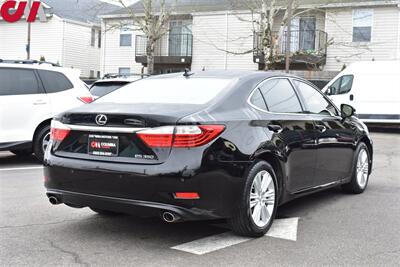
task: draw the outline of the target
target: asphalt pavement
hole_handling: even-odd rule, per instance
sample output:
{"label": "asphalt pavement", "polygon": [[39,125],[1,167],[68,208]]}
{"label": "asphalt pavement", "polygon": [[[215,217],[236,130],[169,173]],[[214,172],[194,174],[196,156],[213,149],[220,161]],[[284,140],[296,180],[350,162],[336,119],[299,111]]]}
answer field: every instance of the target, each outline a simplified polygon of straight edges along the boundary
{"label": "asphalt pavement", "polygon": [[339,187],[293,201],[279,208],[278,217],[268,235],[257,239],[243,238],[233,235],[222,221],[197,222],[170,224],[165,223],[156,218],[139,218],[127,215],[108,217],[98,215],[88,209],[74,209],[63,205],[51,206],[46,198],[41,165],[33,158],[18,158],[7,152],[0,152],[0,266],[217,266],[398,266],[400,262],[400,134],[380,133],[373,133],[375,154],[373,171],[368,188],[362,195],[343,194]]}

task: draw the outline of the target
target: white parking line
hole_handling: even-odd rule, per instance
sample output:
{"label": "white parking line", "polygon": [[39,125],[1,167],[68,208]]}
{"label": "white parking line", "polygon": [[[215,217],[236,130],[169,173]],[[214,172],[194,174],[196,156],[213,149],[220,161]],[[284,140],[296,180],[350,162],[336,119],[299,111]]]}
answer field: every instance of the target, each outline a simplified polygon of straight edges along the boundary
{"label": "white parking line", "polygon": [[43,166],[34,166],[30,167],[26,167],[10,168],[0,168],[0,171],[12,171],[27,170],[42,169],[43,169]]}
{"label": "white parking line", "polygon": [[[171,249],[182,251],[198,255],[202,255],[208,253],[245,242],[253,239],[253,238],[238,236],[231,232],[226,232],[224,233],[207,237],[186,243],[172,247]],[[289,218],[287,219],[276,219],[268,233],[265,235],[267,236],[295,241],[297,240],[297,234],[298,218]]]}

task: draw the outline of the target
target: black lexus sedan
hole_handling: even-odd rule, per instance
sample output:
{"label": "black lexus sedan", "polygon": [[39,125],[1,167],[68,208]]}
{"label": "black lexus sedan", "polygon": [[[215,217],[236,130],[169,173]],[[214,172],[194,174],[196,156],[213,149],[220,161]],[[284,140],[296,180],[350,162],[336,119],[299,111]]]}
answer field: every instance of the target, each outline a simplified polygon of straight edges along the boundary
{"label": "black lexus sedan", "polygon": [[367,127],[354,116],[355,109],[343,104],[340,110],[314,86],[305,80],[297,77],[267,72],[233,71],[204,71],[193,73],[184,73],[156,76],[135,82],[135,91],[128,85],[101,98],[92,103],[61,114],[52,121],[51,142],[46,152],[44,175],[47,196],[52,204],[62,203],[75,208],[88,207],[101,214],[126,213],[144,216],[159,216],[167,222],[226,218],[236,233],[248,236],[260,236],[266,233],[272,224],[278,206],[297,197],[340,185],[347,192],[359,194],[366,189],[372,166],[373,147]]}

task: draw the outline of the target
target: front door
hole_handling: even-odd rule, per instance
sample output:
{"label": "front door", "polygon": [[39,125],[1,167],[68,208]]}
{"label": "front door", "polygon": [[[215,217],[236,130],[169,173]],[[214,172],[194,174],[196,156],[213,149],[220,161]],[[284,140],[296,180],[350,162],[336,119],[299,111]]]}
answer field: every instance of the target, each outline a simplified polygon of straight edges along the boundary
{"label": "front door", "polygon": [[315,41],[316,25],[316,21],[315,17],[303,17],[301,18],[300,19],[300,24],[299,41],[300,51],[304,51],[315,50]]}
{"label": "front door", "polygon": [[309,84],[299,80],[293,79],[295,85],[301,96],[307,113],[309,113],[315,126],[316,150],[316,165],[314,186],[325,185],[337,182],[349,176],[351,169],[354,151],[353,150],[354,134],[351,125],[346,122],[342,122],[342,118],[339,116],[339,112],[323,94]]}

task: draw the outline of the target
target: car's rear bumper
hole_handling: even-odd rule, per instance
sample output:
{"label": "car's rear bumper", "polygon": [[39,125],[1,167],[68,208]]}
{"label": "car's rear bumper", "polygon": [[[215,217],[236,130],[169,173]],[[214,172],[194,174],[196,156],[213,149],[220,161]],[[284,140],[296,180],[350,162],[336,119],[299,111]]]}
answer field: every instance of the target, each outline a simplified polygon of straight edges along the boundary
{"label": "car's rear bumper", "polygon": [[60,190],[47,190],[47,197],[56,197],[60,203],[64,203],[76,207],[91,207],[103,210],[137,215],[154,216],[159,216],[161,217],[164,212],[169,212],[174,214],[178,219],[187,220],[194,220],[218,218],[221,218],[204,211],[194,209],[190,209],[179,206],[162,203],[131,199],[102,196],[90,194],[72,192]]}
{"label": "car's rear bumper", "polygon": [[[165,163],[158,165],[150,165],[146,166],[133,164],[109,163],[62,158],[50,155],[45,163],[44,176],[48,196],[55,196],[62,202],[73,206],[84,207],[88,206],[100,209],[136,214],[147,214],[159,216],[163,211],[170,211],[176,213],[184,220],[223,218],[231,217],[240,198],[244,185],[244,181],[242,173],[243,168],[236,169],[234,164],[207,164],[208,167],[202,167],[201,160],[196,169],[193,159],[187,159],[186,162],[181,162],[182,169],[177,169],[176,164]],[[195,192],[199,194],[200,199],[176,199],[173,194],[177,192]]]}

